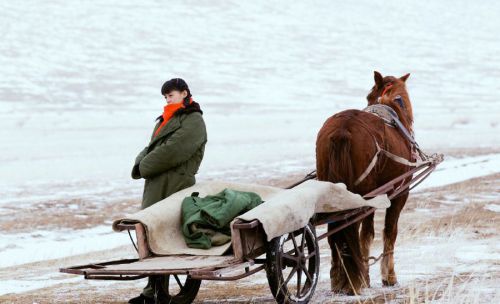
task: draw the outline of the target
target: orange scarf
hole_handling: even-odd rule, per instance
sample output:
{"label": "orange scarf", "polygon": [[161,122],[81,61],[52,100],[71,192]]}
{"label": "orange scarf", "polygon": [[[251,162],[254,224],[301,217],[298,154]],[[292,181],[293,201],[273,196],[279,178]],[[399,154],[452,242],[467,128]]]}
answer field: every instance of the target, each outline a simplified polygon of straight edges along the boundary
{"label": "orange scarf", "polygon": [[[172,118],[176,111],[182,108],[185,108],[184,104],[184,100],[183,102],[171,104],[166,104],[168,105],[164,106],[164,111],[162,115],[163,119],[163,121],[158,128],[153,136],[157,136],[162,128],[166,125],[171,118]],[[191,104],[193,100],[191,98],[188,103]]]}

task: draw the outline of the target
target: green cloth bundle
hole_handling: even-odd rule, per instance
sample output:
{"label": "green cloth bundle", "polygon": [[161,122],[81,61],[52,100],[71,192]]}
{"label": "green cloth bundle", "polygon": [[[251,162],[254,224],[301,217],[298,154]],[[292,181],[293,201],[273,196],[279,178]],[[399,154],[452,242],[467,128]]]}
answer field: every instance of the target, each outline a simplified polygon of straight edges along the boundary
{"label": "green cloth bundle", "polygon": [[231,237],[230,224],[234,218],[254,208],[263,202],[261,198],[258,194],[251,192],[245,192],[229,189],[225,189],[216,195],[210,195],[203,198],[198,197],[198,193],[193,193],[190,197],[186,197],[182,203],[182,230],[187,246],[193,248],[208,249],[214,246],[222,245],[230,241]]}

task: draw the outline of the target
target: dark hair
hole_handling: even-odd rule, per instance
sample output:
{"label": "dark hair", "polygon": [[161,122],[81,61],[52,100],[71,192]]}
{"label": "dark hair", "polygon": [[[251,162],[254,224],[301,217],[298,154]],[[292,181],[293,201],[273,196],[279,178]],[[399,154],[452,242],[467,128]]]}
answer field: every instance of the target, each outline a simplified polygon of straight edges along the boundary
{"label": "dark hair", "polygon": [[190,90],[187,84],[183,79],[179,78],[174,78],[172,79],[167,81],[162,85],[161,90],[161,94],[164,95],[169,93],[175,90],[180,92],[187,91],[187,95],[186,100],[190,100],[189,99],[192,95],[191,96]]}

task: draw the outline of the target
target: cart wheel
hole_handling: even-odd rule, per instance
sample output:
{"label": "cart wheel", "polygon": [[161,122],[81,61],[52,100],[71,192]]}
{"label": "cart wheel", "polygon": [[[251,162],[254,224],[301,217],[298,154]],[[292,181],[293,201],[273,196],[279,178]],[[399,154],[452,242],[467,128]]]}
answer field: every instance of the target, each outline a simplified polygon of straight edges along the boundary
{"label": "cart wheel", "polygon": [[307,303],[311,298],[318,282],[320,257],[319,252],[319,248],[314,227],[310,224],[294,232],[275,238],[268,243],[266,258],[266,269],[269,285],[272,293],[278,303]]}
{"label": "cart wheel", "polygon": [[153,288],[155,293],[154,297],[155,303],[160,304],[168,303],[179,304],[192,303],[194,300],[200,288],[201,280],[193,279],[189,276],[173,275],[163,275],[161,276],[154,276],[154,284]]}

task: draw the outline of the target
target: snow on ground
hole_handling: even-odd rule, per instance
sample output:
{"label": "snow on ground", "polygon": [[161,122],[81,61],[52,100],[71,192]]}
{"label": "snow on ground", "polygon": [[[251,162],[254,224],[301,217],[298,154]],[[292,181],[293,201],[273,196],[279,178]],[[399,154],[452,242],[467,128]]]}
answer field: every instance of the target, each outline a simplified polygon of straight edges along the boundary
{"label": "snow on ground", "polygon": [[[305,172],[314,167],[314,147],[317,132],[327,117],[344,109],[365,107],[365,97],[373,83],[373,70],[398,76],[411,72],[408,87],[413,103],[417,141],[426,151],[485,148],[500,150],[498,111],[500,107],[500,76],[497,33],[500,2],[440,1],[403,2],[395,0],[385,2],[383,7],[372,1],[323,1],[290,5],[287,1],[216,1],[193,3],[177,0],[165,4],[155,1],[114,0],[99,2],[29,1],[1,2],[0,81],[0,223],[14,206],[29,210],[31,206],[49,202],[63,204],[67,201],[82,199],[104,204],[111,200],[140,199],[143,182],[129,180],[132,161],[146,143],[156,117],[160,114],[164,101],[158,92],[162,82],[173,77],[184,77],[190,85],[195,98],[203,107],[209,138],[205,157],[199,175],[199,180],[214,179],[253,181]],[[93,249],[105,249],[127,242],[127,236],[104,232],[108,228],[100,227],[76,231],[61,229],[7,234],[0,239],[0,267],[72,254],[79,250],[69,235],[76,239],[86,237],[93,242]],[[499,153],[463,158],[447,158],[417,190],[424,190],[500,171]],[[492,191],[495,199],[483,209],[498,212],[498,191]],[[80,212],[77,204],[64,207]],[[451,205],[456,201],[451,197],[443,201]],[[13,281],[0,288],[19,285]],[[27,254],[28,250],[37,250],[38,255]]]}
{"label": "snow on ground", "polygon": [[19,233],[4,235],[0,243],[0,268],[40,261],[59,258],[96,251],[115,248],[121,245],[129,245],[130,241],[127,233],[117,233],[113,231],[110,226],[101,226],[89,229],[75,230],[70,229],[54,231],[35,231],[31,233]]}
{"label": "snow on ground", "polygon": [[416,188],[416,191],[420,191],[429,188],[442,186],[467,180],[473,178],[483,176],[500,172],[500,154],[492,154],[488,155],[484,155],[473,157],[456,158],[450,157],[449,158],[445,156],[445,161],[440,164],[433,173]]}
{"label": "snow on ground", "polygon": [[[31,233],[10,234],[0,240],[0,267],[5,267],[53,258],[58,258],[93,251],[108,249],[121,245],[128,244],[129,240],[125,233],[115,233],[111,230],[111,226],[104,226],[88,229],[76,230],[44,231],[35,231]],[[488,175],[493,173],[500,172],[500,154],[446,160],[429,178],[415,189],[420,190],[431,187],[443,186],[472,178]],[[62,193],[69,196],[80,195],[85,195],[76,190],[76,192]],[[484,208],[493,209],[499,205],[489,205]],[[85,249],[80,245],[85,242]],[[60,249],[56,251],[52,249],[56,247]],[[30,254],[37,251],[36,255]]]}
{"label": "snow on ground", "polygon": [[[21,233],[9,234],[0,239],[0,268],[57,258],[61,258],[90,252],[116,248],[122,245],[128,245],[130,241],[128,235],[111,231],[111,225],[96,227],[91,229],[47,231],[38,231],[31,233]],[[404,268],[404,272],[400,273],[400,282],[404,285],[405,279],[412,280],[417,276],[425,276],[436,272],[437,268],[445,268],[455,264],[455,271],[461,272],[470,271],[480,271],[472,260],[496,259],[500,256],[500,245],[495,245],[492,252],[491,244],[476,242],[473,247],[462,232],[456,231],[453,237],[443,239],[436,236],[430,236],[417,244],[407,244],[401,245],[397,258],[402,261],[415,260],[415,256],[425,259],[412,265],[428,265],[429,269],[423,268]],[[500,166],[485,166],[485,164],[494,164],[500,160],[500,154],[446,160],[430,178],[437,177],[423,186],[428,188],[446,185],[490,174],[496,172],[500,172]],[[1,294],[26,291],[36,289],[40,282],[30,280],[22,280],[4,281],[0,286]],[[448,264],[442,263],[437,264],[427,263],[430,254],[439,256],[445,254],[452,257]],[[375,283],[372,288],[381,289],[378,271],[374,271],[373,279]],[[44,288],[61,282],[61,277],[50,280],[44,280]],[[483,208],[498,212],[498,204],[488,204]],[[457,204],[457,198],[451,195],[443,203]],[[498,195],[494,192],[488,197],[482,197],[486,200],[498,200]],[[322,278],[327,278],[329,274],[327,268],[323,268]],[[432,210],[423,208],[416,208],[420,212],[432,212]],[[328,251],[323,251],[322,258],[327,261]],[[252,280],[256,283],[262,283],[267,279]],[[480,259],[477,252],[482,252]],[[465,246],[461,241],[470,244]],[[460,198],[467,202],[468,198]],[[463,266],[457,268],[457,263]],[[16,289],[10,289],[14,284]],[[419,251],[417,255],[415,250]]]}
{"label": "snow on ground", "polygon": [[490,204],[483,207],[487,210],[490,210],[491,211],[500,213],[500,204]]}
{"label": "snow on ground", "polygon": [[[390,295],[402,287],[410,289],[415,289],[415,293],[427,292],[426,298],[438,297],[438,291],[446,290],[454,284],[458,285],[455,292],[458,296],[453,300],[444,298],[442,303],[455,303],[460,302],[469,303],[466,299],[472,294],[476,299],[470,303],[482,303],[477,297],[499,297],[497,285],[500,281],[498,277],[499,267],[493,265],[500,255],[500,246],[492,243],[492,239],[484,240],[475,240],[469,233],[458,231],[449,237],[437,236],[431,236],[408,242],[398,242],[395,262],[398,279],[398,285],[394,287],[382,287],[379,265],[374,265],[370,270],[371,287],[363,290],[359,296],[330,295],[330,297],[335,303],[363,301],[369,301],[378,295],[385,295],[390,299]],[[321,279],[327,281],[329,277],[329,267],[323,267],[321,274]],[[396,303],[407,303],[407,296],[398,297]],[[380,246],[374,246],[373,251],[381,252]],[[328,261],[328,255],[322,256],[322,261]]]}
{"label": "snow on ground", "polygon": [[217,171],[271,164],[285,166],[287,161],[301,160],[313,164],[315,135],[328,116],[343,109],[365,107],[366,95],[373,84],[373,69],[398,76],[411,71],[408,87],[414,104],[415,128],[421,146],[433,150],[452,147],[500,147],[498,116],[500,83],[495,81],[498,43],[496,37],[498,2],[492,1],[473,5],[468,1],[446,1],[418,3],[390,1],[381,10],[371,1],[350,2],[321,1],[314,5],[299,3],[290,6],[284,1],[233,1],[187,4],[183,1],[169,1],[168,6],[152,1],[118,1],[71,3],[59,0],[47,2],[2,2],[0,57],[2,72],[0,90],[0,139],[2,143],[0,185],[16,185],[44,181],[111,179],[123,182],[128,181],[131,162],[145,144],[164,102],[159,92],[162,82],[171,77],[182,76],[191,84],[194,96],[203,106],[209,134],[209,141],[200,175],[210,175]]}
{"label": "snow on ground", "polygon": [[[10,205],[23,205],[28,206],[42,202],[51,201],[79,199],[87,199],[98,203],[106,200],[111,196],[116,199],[123,199],[140,196],[142,192],[132,180],[128,181],[119,182],[112,180],[97,179],[86,181],[79,179],[59,181],[58,182],[48,181],[33,182],[28,184],[21,184],[14,186],[3,185],[0,189],[2,193],[2,197],[0,197],[0,216],[2,207],[6,208]],[[78,208],[78,205],[72,208]]]}
{"label": "snow on ground", "polygon": [[[48,274],[44,276],[39,276],[34,278],[28,279],[18,279],[2,280],[1,287],[0,295],[11,293],[17,293],[29,291],[49,287],[61,282],[59,282],[53,279],[54,275],[52,274]],[[66,283],[69,283],[77,281],[82,278],[75,277],[63,281]]]}

